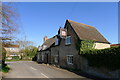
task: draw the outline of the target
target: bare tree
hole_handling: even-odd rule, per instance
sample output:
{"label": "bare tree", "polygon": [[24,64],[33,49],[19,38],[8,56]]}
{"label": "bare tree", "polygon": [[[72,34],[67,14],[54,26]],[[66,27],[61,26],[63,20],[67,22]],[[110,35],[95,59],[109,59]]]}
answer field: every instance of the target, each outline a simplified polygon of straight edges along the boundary
{"label": "bare tree", "polygon": [[16,23],[17,15],[18,17],[17,13],[16,13],[14,8],[8,4],[3,4],[1,1],[0,4],[0,44],[1,42],[0,49],[0,55],[2,52],[2,61],[3,67],[5,63],[5,59],[6,53],[4,48],[4,44],[6,44],[5,41],[7,40],[11,40],[13,38],[13,34],[17,31],[18,27]]}
{"label": "bare tree", "polygon": [[14,8],[8,4],[1,4],[0,7],[1,11],[0,9],[0,16],[2,28],[0,28],[0,33],[1,31],[2,35],[0,38],[3,40],[9,40],[13,38],[13,34],[17,31],[18,27],[17,23],[16,25],[16,20],[18,16],[19,15],[15,12],[15,8]]}
{"label": "bare tree", "polygon": [[34,44],[34,42],[30,41],[25,41],[27,40],[21,41],[20,40],[15,42],[20,45],[20,49],[24,50],[25,48],[29,46],[33,46]]}

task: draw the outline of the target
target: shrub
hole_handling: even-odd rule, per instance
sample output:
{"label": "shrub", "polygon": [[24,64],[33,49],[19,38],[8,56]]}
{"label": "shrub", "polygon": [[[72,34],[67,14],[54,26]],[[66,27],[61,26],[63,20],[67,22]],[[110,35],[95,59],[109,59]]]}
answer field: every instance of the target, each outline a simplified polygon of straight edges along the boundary
{"label": "shrub", "polygon": [[81,51],[80,54],[81,55],[87,59],[88,61],[88,65],[91,66],[98,67],[102,67],[106,68],[110,70],[113,70],[120,69],[120,46],[116,46],[118,47],[113,47],[105,49],[97,50],[96,49],[88,50]]}
{"label": "shrub", "polygon": [[7,72],[11,69],[7,66],[9,65],[4,65],[6,66],[2,67],[2,72],[8,73]]}
{"label": "shrub", "polygon": [[19,60],[19,56],[13,56],[12,59],[15,60]]}
{"label": "shrub", "polygon": [[94,41],[92,40],[79,40],[79,38],[76,44],[76,49],[81,52],[84,51],[90,50],[93,49],[94,45]]}

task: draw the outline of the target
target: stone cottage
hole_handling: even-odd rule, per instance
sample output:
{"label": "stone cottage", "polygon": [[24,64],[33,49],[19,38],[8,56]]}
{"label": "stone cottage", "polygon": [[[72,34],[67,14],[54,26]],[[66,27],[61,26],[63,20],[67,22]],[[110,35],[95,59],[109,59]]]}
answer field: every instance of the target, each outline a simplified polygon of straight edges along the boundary
{"label": "stone cottage", "polygon": [[52,46],[55,42],[55,37],[53,37],[49,39],[48,40],[46,35],[44,38],[44,43],[40,46],[38,48],[37,58],[37,62],[44,63],[49,63],[50,65],[51,61],[51,48]]}
{"label": "stone cottage", "polygon": [[93,48],[98,49],[110,48],[110,44],[97,30],[97,29],[91,26],[84,24],[72,21],[73,20],[66,20],[66,22],[64,28],[59,27],[61,28],[58,30],[58,34],[53,37],[49,39],[45,39],[43,44],[40,46],[39,47],[38,53],[37,56],[37,61],[40,62],[44,63],[53,64],[57,66],[59,66],[63,68],[81,69],[85,68],[86,62],[86,60],[82,57],[79,55],[79,50],[76,49],[76,44],[78,44],[78,41],[81,40],[92,40],[94,41],[94,45]]}

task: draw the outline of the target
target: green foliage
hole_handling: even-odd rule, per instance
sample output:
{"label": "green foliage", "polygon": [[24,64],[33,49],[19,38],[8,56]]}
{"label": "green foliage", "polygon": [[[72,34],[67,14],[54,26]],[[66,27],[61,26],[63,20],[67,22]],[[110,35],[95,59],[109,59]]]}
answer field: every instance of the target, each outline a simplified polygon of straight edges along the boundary
{"label": "green foliage", "polygon": [[37,51],[37,48],[33,46],[28,46],[30,47],[25,48],[24,53],[25,51],[25,56],[23,57],[28,57],[32,58],[36,55]]}
{"label": "green foliage", "polygon": [[13,56],[12,59],[15,60],[19,60],[19,56]]}
{"label": "green foliage", "polygon": [[88,60],[88,65],[96,67],[102,67],[106,68],[110,70],[113,70],[120,69],[120,46],[116,46],[118,47],[113,47],[105,49],[98,50],[92,49],[94,50],[88,50],[82,51],[82,54],[80,54]]}
{"label": "green foliage", "polygon": [[36,55],[37,51],[37,48],[35,46],[34,48],[30,50],[29,56],[32,58]]}
{"label": "green foliage", "polygon": [[9,68],[7,64],[6,66],[2,67],[2,72],[8,73],[6,72],[8,72],[10,68]]}
{"label": "green foliage", "polygon": [[81,54],[83,51],[92,50],[93,49],[94,41],[92,40],[78,40],[78,42],[76,44],[76,49],[80,51]]}
{"label": "green foliage", "polygon": [[94,41],[90,40],[85,40],[81,41],[81,42],[80,46],[81,44],[80,51],[90,50],[94,48],[93,47]]}
{"label": "green foliage", "polygon": [[78,40],[78,42],[76,44],[76,49],[79,50],[80,54],[81,55],[87,59],[88,61],[88,65],[90,66],[97,67],[101,67],[106,68],[110,70],[113,70],[120,69],[120,46],[113,47],[105,49],[101,49],[101,50],[94,49],[94,44],[93,46],[94,42],[95,41],[87,40],[80,40],[82,41]]}

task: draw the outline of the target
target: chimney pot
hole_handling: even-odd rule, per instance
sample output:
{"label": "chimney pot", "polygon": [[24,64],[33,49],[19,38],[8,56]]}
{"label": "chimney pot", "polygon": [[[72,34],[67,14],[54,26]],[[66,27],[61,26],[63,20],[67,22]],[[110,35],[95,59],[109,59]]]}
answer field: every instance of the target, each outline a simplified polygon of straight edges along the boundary
{"label": "chimney pot", "polygon": [[44,42],[48,39],[47,36],[44,36]]}

